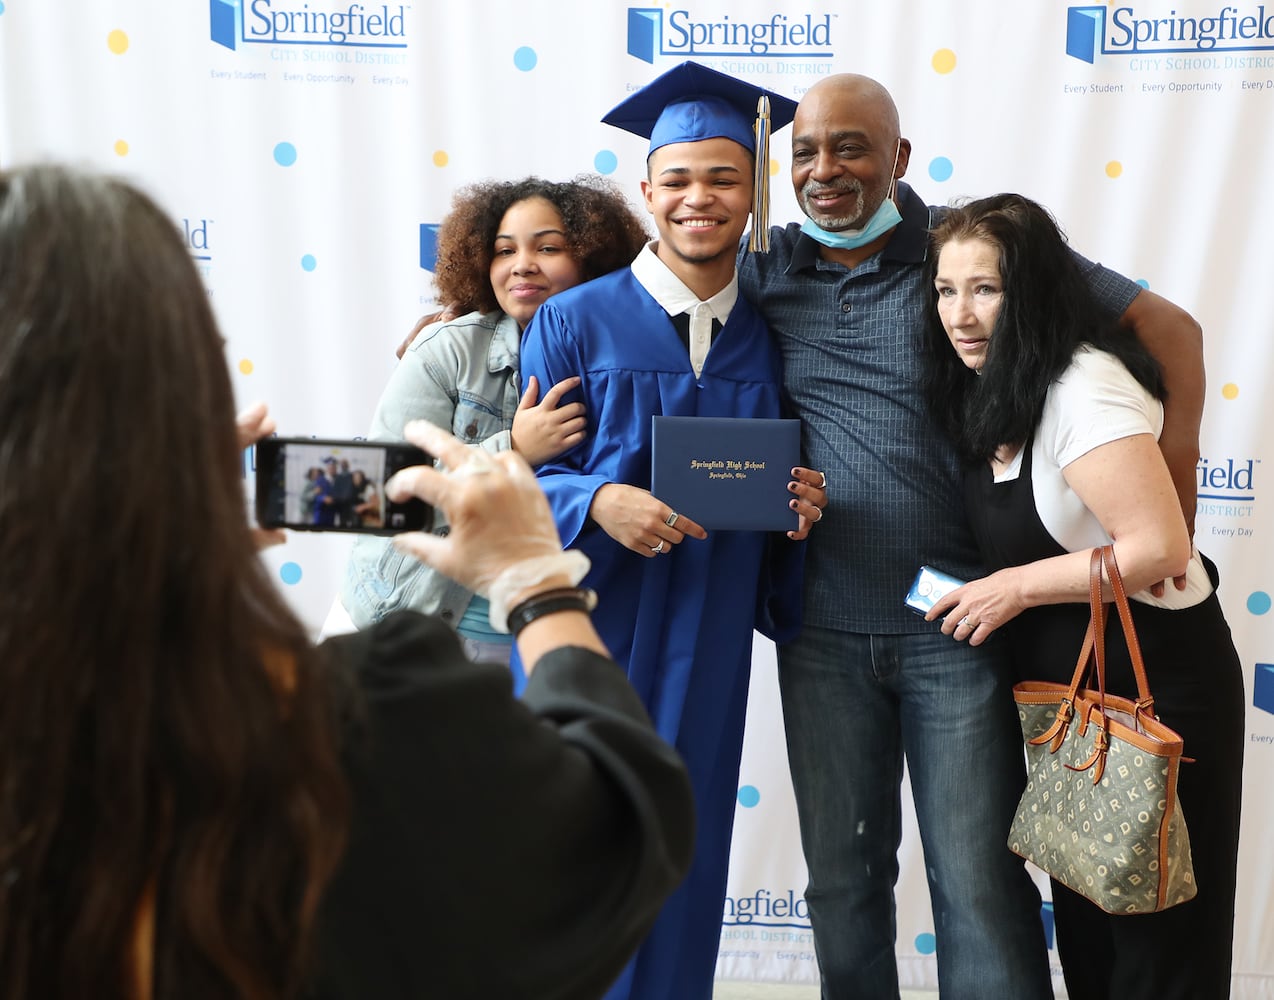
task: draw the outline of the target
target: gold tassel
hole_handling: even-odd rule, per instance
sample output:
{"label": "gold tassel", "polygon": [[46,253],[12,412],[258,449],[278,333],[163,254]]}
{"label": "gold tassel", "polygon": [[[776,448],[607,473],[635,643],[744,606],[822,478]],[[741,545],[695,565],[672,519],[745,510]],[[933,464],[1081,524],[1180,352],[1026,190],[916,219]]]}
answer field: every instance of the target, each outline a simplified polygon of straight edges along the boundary
{"label": "gold tassel", "polygon": [[763,93],[758,100],[757,116],[754,128],[755,138],[755,158],[751,237],[749,243],[749,251],[768,253],[770,248],[769,231],[770,105],[768,97]]}

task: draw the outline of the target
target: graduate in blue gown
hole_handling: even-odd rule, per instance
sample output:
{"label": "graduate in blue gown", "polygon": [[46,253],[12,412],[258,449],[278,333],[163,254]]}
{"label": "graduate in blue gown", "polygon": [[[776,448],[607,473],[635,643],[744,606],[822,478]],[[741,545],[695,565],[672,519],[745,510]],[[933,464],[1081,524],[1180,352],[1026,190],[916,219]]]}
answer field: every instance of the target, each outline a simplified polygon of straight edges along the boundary
{"label": "graduate in blue gown", "polygon": [[[801,515],[798,532],[707,531],[650,494],[652,415],[777,418],[782,414],[780,357],[760,316],[738,293],[735,258],[753,206],[754,172],[768,177],[767,135],[762,134],[763,170],[755,171],[757,105],[761,90],[695,64],[685,62],[624,102],[603,120],[652,139],[643,194],[660,233],[629,268],[563,292],[542,305],[523,335],[522,378],[533,375],[545,386],[577,374],[582,384],[568,399],[583,401],[590,427],[586,442],[537,469],[565,545],[585,551],[593,567],[584,582],[600,594],[593,620],[613,656],[624,667],[662,735],[678,748],[690,768],[699,822],[694,867],[607,998],[611,1000],[710,1000],[720,933],[755,626],[778,641],[791,637],[799,618],[800,543],[827,501],[821,473],[793,469],[791,506]],[[796,104],[770,93],[770,114],[776,128],[789,123]],[[768,234],[764,216],[752,228]]]}

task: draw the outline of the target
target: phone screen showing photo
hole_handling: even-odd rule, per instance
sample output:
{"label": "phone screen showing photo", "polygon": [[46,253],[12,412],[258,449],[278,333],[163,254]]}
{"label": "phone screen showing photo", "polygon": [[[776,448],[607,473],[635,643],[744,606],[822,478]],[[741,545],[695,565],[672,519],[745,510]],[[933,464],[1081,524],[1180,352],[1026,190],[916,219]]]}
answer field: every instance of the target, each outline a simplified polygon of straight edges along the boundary
{"label": "phone screen showing photo", "polygon": [[387,534],[432,528],[432,507],[416,498],[397,504],[386,497],[385,483],[400,469],[433,461],[423,450],[406,444],[307,438],[268,438],[257,443],[256,515],[261,527],[314,531],[335,531]]}

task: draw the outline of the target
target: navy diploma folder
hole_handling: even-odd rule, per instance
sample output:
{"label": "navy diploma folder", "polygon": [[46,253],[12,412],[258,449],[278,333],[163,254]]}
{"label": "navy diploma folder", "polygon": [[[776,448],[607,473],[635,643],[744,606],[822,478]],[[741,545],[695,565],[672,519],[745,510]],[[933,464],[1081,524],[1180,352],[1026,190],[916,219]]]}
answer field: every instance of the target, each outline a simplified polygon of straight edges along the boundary
{"label": "navy diploma folder", "polygon": [[652,416],[652,494],[681,514],[686,515],[708,530],[797,530],[799,516],[787,506],[793,495],[787,490],[792,468],[800,463],[800,422],[796,419],[732,418],[660,416]]}

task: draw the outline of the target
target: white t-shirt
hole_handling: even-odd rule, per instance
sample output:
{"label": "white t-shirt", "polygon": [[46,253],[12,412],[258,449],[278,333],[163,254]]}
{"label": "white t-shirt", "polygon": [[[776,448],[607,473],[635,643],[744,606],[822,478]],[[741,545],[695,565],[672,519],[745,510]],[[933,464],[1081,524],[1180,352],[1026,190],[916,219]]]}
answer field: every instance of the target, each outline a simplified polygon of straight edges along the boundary
{"label": "white t-shirt", "polygon": [[[1163,424],[1163,404],[1148,392],[1113,355],[1088,347],[1080,347],[1068,369],[1049,390],[1034,440],[1032,455],[1032,485],[1038,515],[1049,534],[1068,551],[1078,551],[1111,543],[1111,538],[1066,482],[1062,472],[1069,464],[1095,448],[1126,437],[1148,433],[1159,439]],[[1213,592],[1211,581],[1196,549],[1192,549],[1185,591],[1179,591],[1169,582],[1161,599],[1144,590],[1129,597],[1155,606],[1179,610],[1200,603]],[[997,483],[1016,479],[1021,473],[1022,452],[996,477]]]}

